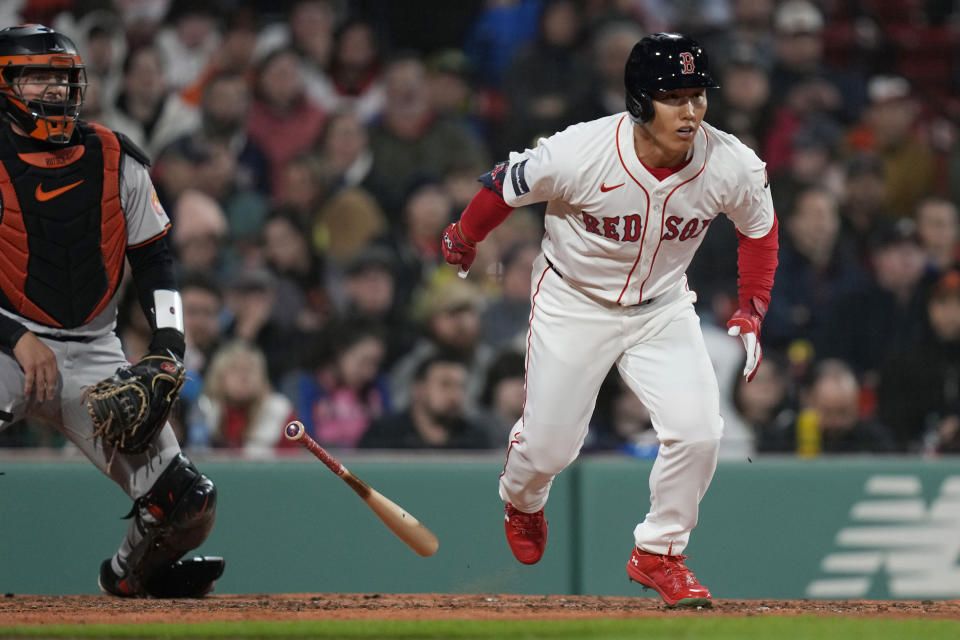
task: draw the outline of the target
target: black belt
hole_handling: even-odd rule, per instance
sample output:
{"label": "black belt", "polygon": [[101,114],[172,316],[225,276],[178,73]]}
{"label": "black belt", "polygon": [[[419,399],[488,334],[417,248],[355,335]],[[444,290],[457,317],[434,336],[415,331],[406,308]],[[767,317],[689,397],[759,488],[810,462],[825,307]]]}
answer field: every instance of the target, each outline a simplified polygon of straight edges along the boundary
{"label": "black belt", "polygon": [[61,342],[73,342],[88,343],[94,341],[98,336],[68,335],[57,335],[41,333],[34,333],[38,337]]}
{"label": "black belt", "polygon": [[562,280],[563,276],[555,266],[550,260],[550,259],[545,256],[544,256],[548,264],[549,268],[553,270]]}
{"label": "black belt", "polygon": [[[548,257],[544,256],[545,259],[550,269],[554,271],[562,280],[564,277],[560,271],[559,271]],[[649,304],[655,301],[659,297],[653,297],[641,301],[635,305],[629,305],[632,306],[644,306]]]}

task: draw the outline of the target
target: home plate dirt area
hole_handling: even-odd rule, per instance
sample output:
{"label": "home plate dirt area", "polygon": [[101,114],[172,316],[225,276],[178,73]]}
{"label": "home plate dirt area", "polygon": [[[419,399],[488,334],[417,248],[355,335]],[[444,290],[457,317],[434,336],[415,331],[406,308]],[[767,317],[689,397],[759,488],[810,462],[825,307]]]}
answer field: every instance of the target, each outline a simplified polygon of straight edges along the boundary
{"label": "home plate dirt area", "polygon": [[887,601],[761,600],[716,600],[713,607],[688,610],[667,608],[659,599],[651,597],[543,596],[488,594],[302,594],[212,595],[202,599],[132,600],[90,595],[68,596],[8,595],[0,596],[0,626],[58,624],[129,624],[171,621],[171,615],[179,622],[261,620],[369,619],[558,619],[571,618],[635,618],[709,616],[733,617],[748,616],[790,616],[807,615],[897,619],[914,618],[960,620],[960,600]]}

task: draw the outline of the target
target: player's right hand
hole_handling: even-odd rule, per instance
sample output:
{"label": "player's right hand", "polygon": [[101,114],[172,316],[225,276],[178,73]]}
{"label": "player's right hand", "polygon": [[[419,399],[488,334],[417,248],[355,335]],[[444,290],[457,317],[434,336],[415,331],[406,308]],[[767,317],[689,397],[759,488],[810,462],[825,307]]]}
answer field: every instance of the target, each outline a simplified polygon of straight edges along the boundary
{"label": "player's right hand", "polygon": [[460,227],[459,222],[454,222],[447,226],[443,233],[442,237],[441,246],[442,252],[447,263],[456,265],[460,265],[461,271],[465,272],[469,270],[476,257],[477,249],[476,243],[465,238]]}
{"label": "player's right hand", "polygon": [[743,374],[748,382],[752,381],[762,360],[762,350],[760,342],[760,329],[766,307],[758,300],[754,298],[748,306],[742,307],[735,312],[727,323],[728,335],[741,337],[746,353],[746,361]]}
{"label": "player's right hand", "polygon": [[55,397],[58,378],[57,360],[54,352],[34,334],[28,331],[22,335],[13,348],[13,355],[24,371],[25,378],[24,387],[24,395],[29,396],[32,392],[40,402],[51,400]]}

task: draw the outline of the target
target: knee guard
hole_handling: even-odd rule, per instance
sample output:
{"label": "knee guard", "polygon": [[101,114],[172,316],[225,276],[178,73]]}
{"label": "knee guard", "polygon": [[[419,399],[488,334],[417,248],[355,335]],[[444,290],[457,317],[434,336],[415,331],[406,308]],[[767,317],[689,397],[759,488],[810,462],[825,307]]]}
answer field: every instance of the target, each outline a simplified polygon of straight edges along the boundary
{"label": "knee guard", "polygon": [[137,541],[131,540],[131,551],[127,557],[126,578],[131,586],[137,591],[156,574],[167,569],[186,553],[202,544],[212,529],[215,517],[217,492],[213,482],[199,471],[195,465],[182,454],[178,454],[156,481],[148,492],[136,500],[128,517],[135,517],[134,537],[140,537]]}

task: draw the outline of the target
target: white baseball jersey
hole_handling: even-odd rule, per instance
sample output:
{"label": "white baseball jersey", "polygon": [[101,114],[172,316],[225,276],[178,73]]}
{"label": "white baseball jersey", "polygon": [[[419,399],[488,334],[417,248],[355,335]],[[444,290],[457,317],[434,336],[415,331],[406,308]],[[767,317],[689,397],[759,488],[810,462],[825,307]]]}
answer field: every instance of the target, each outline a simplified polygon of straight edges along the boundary
{"label": "white baseball jersey", "polygon": [[727,215],[743,235],[753,238],[765,236],[773,226],[774,212],[764,163],[738,139],[703,122],[696,135],[688,165],[661,182],[641,164],[634,149],[633,123],[625,112],[570,127],[538,142],[534,149],[511,153],[503,184],[503,199],[513,207],[547,201],[543,252],[567,281],[601,300],[628,306],[663,294],[683,276],[710,223],[720,212]]}
{"label": "white baseball jersey", "polygon": [[649,478],[650,510],[634,530],[635,546],[655,554],[681,554],[698,519],[698,506],[713,477],[723,428],[717,382],[693,305],[696,295],[686,288],[684,273],[710,224],[719,213],[725,213],[745,236],[759,238],[771,231],[775,215],[762,161],[737,139],[704,123],[697,131],[687,165],[661,181],[642,165],[635,152],[632,120],[624,113],[576,125],[539,142],[536,148],[511,155],[503,176],[503,198],[511,207],[547,201],[543,253],[536,260],[531,285],[531,310],[527,344],[524,412],[512,431],[499,489],[500,497],[524,512],[533,513],[545,506],[554,477],[575,459],[584,443],[599,389],[613,365],[617,367],[625,384],[647,407],[661,446]]}

